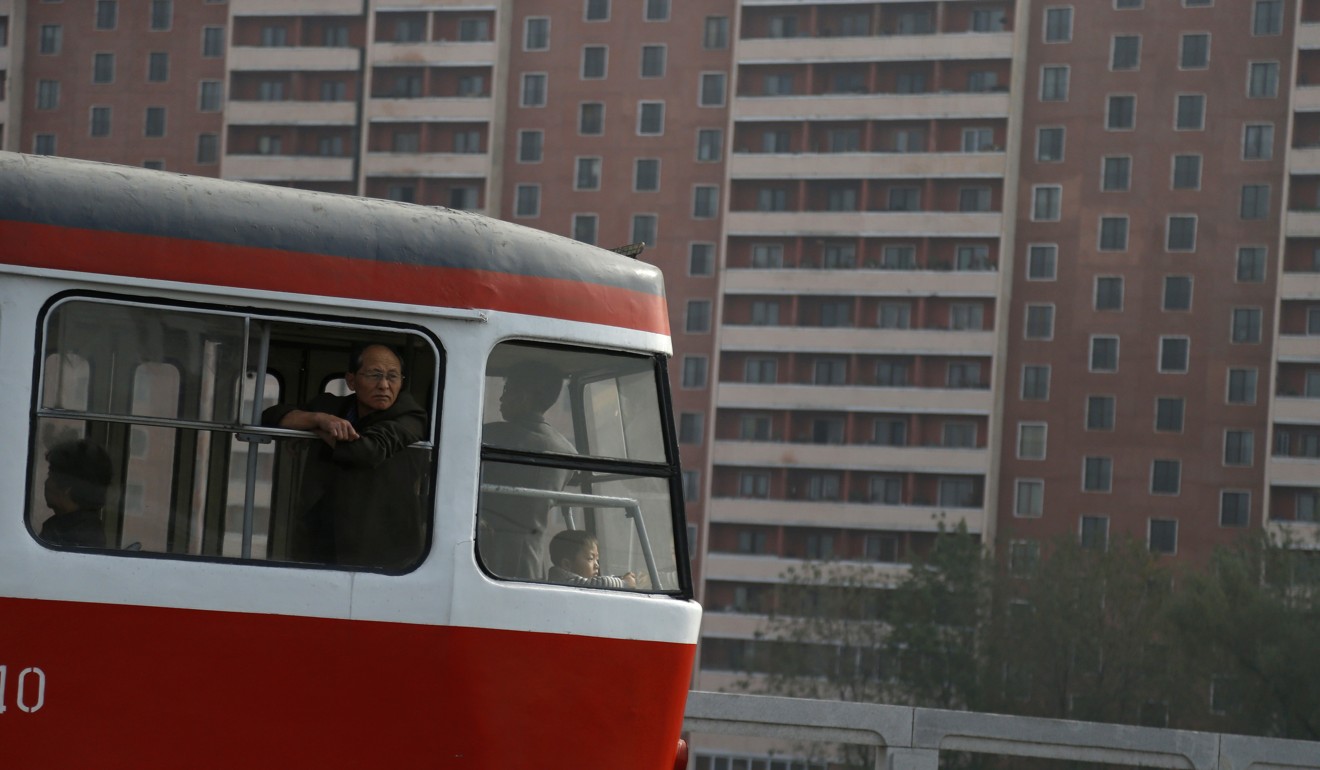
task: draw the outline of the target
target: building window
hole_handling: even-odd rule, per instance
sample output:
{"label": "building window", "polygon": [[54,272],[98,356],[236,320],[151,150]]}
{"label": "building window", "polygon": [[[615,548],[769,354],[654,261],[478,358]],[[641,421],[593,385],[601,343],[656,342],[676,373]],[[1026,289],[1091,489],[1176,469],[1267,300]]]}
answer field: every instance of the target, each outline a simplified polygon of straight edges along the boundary
{"label": "building window", "polygon": [[1282,34],[1283,26],[1283,0],[1255,0],[1253,10],[1252,34],[1259,36],[1269,36]]}
{"label": "building window", "polygon": [[722,143],[723,131],[719,129],[698,129],[697,162],[716,162],[722,159]]}
{"label": "building window", "polygon": [[1241,187],[1240,218],[1244,220],[1259,220],[1268,218],[1269,210],[1270,187],[1266,184],[1248,184]]}
{"label": "building window", "polygon": [[876,363],[875,382],[878,387],[906,387],[909,382],[909,366],[906,361],[896,360],[881,360]]}
{"label": "building window", "polygon": [[[696,470],[684,470],[682,473],[682,485],[684,498],[685,502],[692,503],[698,501],[700,494],[700,471]],[[695,538],[689,538],[694,542],[689,546],[690,552],[695,553]]]}
{"label": "building window", "polygon": [[[994,150],[994,129],[989,127],[969,127],[962,130],[961,148],[963,152],[969,152],[974,153]],[[847,151],[856,151],[860,149],[860,130],[852,129],[849,133],[850,139]]]}
{"label": "building window", "polygon": [[911,325],[911,314],[912,308],[910,303],[901,301],[881,301],[877,309],[877,327],[883,329],[908,329]]}
{"label": "building window", "polygon": [[684,356],[682,364],[681,381],[681,387],[685,389],[699,389],[706,388],[708,359],[703,356]]}
{"label": "building window", "polygon": [[529,51],[547,50],[550,46],[550,19],[546,17],[527,17],[524,22],[524,50]]}
{"label": "building window", "polygon": [[783,246],[776,244],[755,244],[752,248],[752,267],[758,269],[779,269],[783,267]]}
{"label": "building window", "polygon": [[1173,189],[1200,189],[1201,183],[1201,177],[1202,159],[1200,155],[1174,155],[1173,159],[1172,184]]}
{"label": "building window", "polygon": [[606,46],[584,46],[582,50],[581,75],[582,79],[599,79],[606,78],[608,50]]}
{"label": "building window", "polygon": [[1083,464],[1083,491],[1090,492],[1100,492],[1107,493],[1111,491],[1112,481],[1112,459],[1108,457],[1085,457]]}
{"label": "building window", "polygon": [[598,190],[600,186],[602,163],[602,158],[577,158],[576,163],[576,170],[574,180],[574,190]]}
{"label": "building window", "polygon": [[1139,35],[1117,35],[1112,38],[1111,49],[1111,69],[1117,71],[1138,69],[1140,61],[1140,47],[1141,39]]}
{"label": "building window", "polygon": [[992,193],[990,187],[960,187],[959,194],[959,212],[987,212],[991,210],[992,200]]}
{"label": "building window", "polygon": [[679,426],[679,444],[693,444],[698,445],[702,443],[704,432],[704,414],[699,412],[685,412],[680,415]]}
{"label": "building window", "polygon": [[639,102],[637,132],[641,135],[662,135],[664,130],[664,102],[648,101]]}
{"label": "building window", "polygon": [[1135,128],[1135,107],[1136,97],[1132,95],[1111,95],[1107,98],[1106,115],[1106,129],[1111,130],[1131,130]]}
{"label": "building window", "polygon": [[1029,400],[1044,401],[1049,399],[1050,375],[1051,369],[1049,365],[1030,365],[1024,365],[1022,372],[1021,391],[1021,400]]}
{"label": "building window", "polygon": [[457,154],[480,154],[483,152],[482,141],[482,131],[478,129],[473,129],[469,130],[456,130],[453,136],[453,151]]}
{"label": "building window", "polygon": [[36,108],[39,110],[53,110],[59,107],[60,93],[60,82],[56,80],[39,80],[37,86],[37,93]]}
{"label": "building window", "polygon": [[1052,339],[1053,333],[1054,306],[1046,304],[1028,304],[1026,308],[1025,327],[1025,339],[1046,340]]}
{"label": "building window", "polygon": [[1038,185],[1033,187],[1033,198],[1032,221],[1058,221],[1061,216],[1061,201],[1062,187],[1057,185]]}
{"label": "building window", "polygon": [[1094,307],[1097,311],[1114,310],[1122,310],[1123,306],[1124,283],[1122,277],[1116,276],[1097,276],[1095,280]]}
{"label": "building window", "polygon": [[56,155],[56,135],[47,133],[35,134],[33,149],[34,154],[41,155]]}
{"label": "building window", "polygon": [[457,210],[471,210],[477,208],[478,204],[478,191],[476,187],[468,186],[455,186],[450,189],[448,207]]}
{"label": "building window", "polygon": [[1060,65],[1043,66],[1041,72],[1040,101],[1066,101],[1068,96],[1069,72],[1069,67]]}
{"label": "building window", "polygon": [[1115,421],[1115,398],[1111,396],[1088,396],[1086,401],[1085,424],[1086,430],[1113,430]]}
{"label": "building window", "polygon": [[546,103],[546,92],[547,76],[543,73],[527,73],[522,76],[521,101],[521,107],[543,107]]}
{"label": "building window", "polygon": [[588,102],[580,104],[579,111],[579,134],[584,135],[603,135],[604,103]]}
{"label": "building window", "polygon": [[522,218],[535,218],[540,216],[540,185],[534,184],[520,184],[515,187],[515,205],[514,216]]}
{"label": "building window", "polygon": [[[258,137],[257,148],[257,154],[262,155],[278,155],[282,154],[282,137],[278,135],[263,135]],[[406,188],[410,196],[413,189],[411,185],[395,185],[390,188]],[[396,200],[402,200],[406,202],[412,202],[412,197],[404,198],[396,197],[391,194],[389,199]]]}
{"label": "building window", "polygon": [[[258,85],[258,99],[261,101],[283,101],[285,98],[285,82],[278,80],[263,80]],[[420,77],[412,76],[416,81],[416,91],[420,93]],[[396,84],[396,94],[399,94],[398,87]],[[408,89],[411,95],[412,89]]]}
{"label": "building window", "polygon": [[572,221],[573,238],[577,241],[593,245],[597,244],[598,216],[594,214],[574,214]]}
{"label": "building window", "polygon": [[656,214],[637,214],[632,217],[631,236],[630,243],[644,243],[650,246],[654,246],[657,238],[658,218]]}
{"label": "building window", "polygon": [[419,132],[410,130],[395,130],[391,138],[391,151],[395,153],[404,153],[411,154],[420,152],[420,136]]}
{"label": "building window", "polygon": [[726,77],[725,73],[702,73],[700,77],[700,97],[699,104],[703,107],[721,107],[725,105]]}
{"label": "building window", "polygon": [[323,80],[320,85],[320,101],[329,102],[346,101],[347,90],[345,82],[341,80]]}
{"label": "building window", "polygon": [[822,357],[816,359],[813,365],[813,384],[824,385],[843,385],[847,383],[847,359],[840,357]]}
{"label": "building window", "polygon": [[519,130],[518,135],[518,163],[540,163],[543,158],[544,131],[540,130]]}
{"label": "building window", "polygon": [[715,247],[714,243],[692,243],[689,248],[688,275],[693,276],[706,276],[713,275]]}
{"label": "building window", "polygon": [[703,48],[710,50],[724,49],[728,47],[729,41],[730,19],[725,16],[710,16],[705,18],[703,37]]}
{"label": "building window", "polygon": [[1061,127],[1046,127],[1037,129],[1036,160],[1040,162],[1061,162],[1064,158],[1065,129]]}
{"label": "building window", "polygon": [[[767,498],[769,494],[769,474],[764,472],[742,472],[739,476],[739,496],[746,498]],[[739,533],[739,553],[763,553],[767,552],[766,533],[744,531]]]}
{"label": "building window", "polygon": [[644,19],[647,21],[665,21],[669,20],[670,14],[670,0],[645,0],[645,8]]}
{"label": "building window", "polygon": [[1279,62],[1250,62],[1249,67],[1249,79],[1248,96],[1254,98],[1271,98],[1277,96],[1278,88]]}
{"label": "building window", "polygon": [[202,56],[208,58],[216,58],[223,55],[225,38],[225,28],[212,26],[203,27]]}
{"label": "building window", "polygon": [[645,78],[659,78],[664,76],[666,67],[666,53],[667,49],[665,45],[643,45],[641,51],[641,60],[640,77]]}
{"label": "building window", "polygon": [[1152,494],[1161,494],[1174,495],[1179,494],[1180,484],[1181,462],[1177,460],[1165,459],[1157,459],[1152,462],[1150,490]]}
{"label": "building window", "polygon": [[147,78],[148,82],[166,82],[168,79],[169,67],[169,54],[164,52],[150,52],[148,60],[148,71]]}
{"label": "building window", "polygon": [[1204,129],[1205,103],[1205,96],[1201,94],[1178,94],[1175,100],[1175,129],[1180,130],[1200,130]]}
{"label": "building window", "polygon": [[1044,42],[1049,43],[1063,43],[1072,41],[1073,8],[1069,7],[1053,7],[1045,9]]}
{"label": "building window", "polygon": [[693,209],[693,219],[712,219],[718,214],[719,200],[719,186],[707,185],[700,185],[694,188]]}
{"label": "building window", "polygon": [[458,78],[456,93],[460,97],[475,98],[484,96],[486,92],[485,85],[485,76],[478,74],[472,74],[470,75],[463,75]]}
{"label": "building window", "polygon": [[213,164],[218,162],[219,152],[219,138],[218,134],[206,133],[198,135],[196,158],[197,164]]}
{"label": "building window", "polygon": [[1033,244],[1028,247],[1028,253],[1027,276],[1028,280],[1052,280],[1056,279],[1057,261],[1057,244]]}
{"label": "building window", "polygon": [[1250,491],[1233,491],[1225,490],[1221,492],[1220,513],[1220,526],[1230,528],[1244,528],[1248,526],[1250,519]]}
{"label": "building window", "polygon": [[490,27],[489,20],[485,18],[467,18],[459,20],[459,42],[484,42],[490,40]]}
{"label": "building window", "polygon": [[102,106],[100,107],[92,107],[90,117],[90,135],[93,137],[104,137],[109,135],[111,130],[111,108]]}
{"label": "building window", "polygon": [[199,85],[199,110],[203,112],[217,112],[221,110],[222,104],[222,81],[210,80],[202,80]]}
{"label": "building window", "polygon": [[1250,430],[1241,430],[1231,429],[1225,431],[1223,460],[1225,465],[1246,467],[1252,465],[1254,457],[1254,432]]}
{"label": "building window", "polygon": [[1017,479],[1015,486],[1015,493],[1014,516],[1028,518],[1039,518],[1043,512],[1043,501],[1044,481],[1036,479]]}
{"label": "building window", "polygon": [[1242,156],[1243,160],[1271,160],[1273,155],[1274,128],[1273,124],[1246,124],[1244,128]]}
{"label": "building window", "polygon": [[1261,335],[1261,319],[1262,313],[1259,308],[1234,308],[1232,312],[1231,339],[1233,343],[1259,343]]}
{"label": "building window", "polygon": [[1166,250],[1172,252],[1187,252],[1194,251],[1196,246],[1197,217],[1193,215],[1170,215],[1167,220],[1167,227]]}
{"label": "building window", "polygon": [[691,300],[686,304],[685,333],[708,333],[711,328],[711,302],[707,300]]}
{"label": "building window", "polygon": [[1209,33],[1187,33],[1180,36],[1179,66],[1183,69],[1203,69],[1208,67],[1208,60],[1211,37]]}
{"label": "building window", "polygon": [[172,0],[152,0],[150,10],[150,28],[153,30],[166,30],[170,29],[172,22],[173,4]]}
{"label": "building window", "polygon": [[147,107],[145,114],[145,136],[150,137],[164,137],[166,129],[166,109],[163,107]]}
{"label": "building window", "polygon": [[1102,191],[1110,192],[1119,191],[1127,191],[1130,187],[1132,158],[1128,156],[1111,156],[1102,158]]}
{"label": "building window", "polygon": [[777,382],[777,360],[770,358],[748,358],[744,364],[744,382],[755,384],[773,384]]}
{"label": "building window", "polygon": [[51,55],[59,54],[62,47],[62,25],[48,24],[46,25],[41,25],[39,29],[39,40],[38,51],[40,54]]}
{"label": "building window", "polygon": [[635,160],[634,169],[634,191],[641,192],[654,192],[660,189],[660,160],[653,158],[640,158]]}
{"label": "building window", "polygon": [[1159,366],[1159,371],[1163,373],[1186,373],[1188,369],[1190,338],[1179,336],[1161,336],[1159,344],[1160,349]]}
{"label": "building window", "polygon": [[116,28],[117,24],[117,15],[118,5],[117,0],[97,0],[95,12],[95,29],[100,30],[112,30]]}
{"label": "building window", "polygon": [[585,5],[584,18],[588,21],[604,21],[609,19],[610,13],[610,0],[586,0]]}
{"label": "building window", "polygon": [[1128,242],[1128,218],[1124,216],[1106,216],[1100,218],[1099,247],[1100,251],[1126,251]]}
{"label": "building window", "polygon": [[1080,546],[1085,549],[1103,551],[1107,549],[1109,524],[1109,518],[1104,516],[1082,516],[1080,520]]}
{"label": "building window", "polygon": [[1098,335],[1091,338],[1091,347],[1089,359],[1089,367],[1091,372],[1113,372],[1118,370],[1119,356],[1119,337]]}
{"label": "building window", "polygon": [[93,73],[92,82],[96,84],[104,84],[113,82],[114,78],[115,64],[115,54],[111,53],[95,53],[93,56]]}
{"label": "building window", "polygon": [[1164,281],[1162,300],[1162,309],[1166,311],[1186,311],[1191,309],[1192,289],[1192,278],[1188,276],[1165,276]]}
{"label": "building window", "polygon": [[1228,370],[1226,402],[1230,404],[1247,405],[1254,404],[1256,400],[1257,369],[1231,368]]}
{"label": "building window", "polygon": [[1157,397],[1155,403],[1155,431],[1160,432],[1166,432],[1179,433],[1183,431],[1185,408],[1185,400],[1180,397]]}
{"label": "building window", "polygon": [[1169,519],[1149,519],[1148,548],[1152,553],[1169,554],[1175,554],[1177,550],[1177,521]]}

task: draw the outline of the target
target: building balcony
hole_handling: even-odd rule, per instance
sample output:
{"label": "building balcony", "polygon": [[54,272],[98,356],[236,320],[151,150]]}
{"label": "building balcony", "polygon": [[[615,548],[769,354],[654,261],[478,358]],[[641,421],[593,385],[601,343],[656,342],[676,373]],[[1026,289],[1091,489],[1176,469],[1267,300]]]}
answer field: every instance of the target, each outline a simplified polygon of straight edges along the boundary
{"label": "building balcony", "polygon": [[1302,335],[1280,335],[1276,349],[1276,359],[1282,363],[1320,363],[1320,336]]}
{"label": "building balcony", "polygon": [[352,101],[229,101],[226,106],[225,115],[227,125],[271,125],[288,126],[311,125],[340,125],[351,126],[356,124],[356,105]]}
{"label": "building balcony", "polygon": [[1295,37],[1295,43],[1298,48],[1304,50],[1311,50],[1320,49],[1320,24],[1312,22],[1303,22],[1295,27],[1294,33]]}
{"label": "building balcony", "polygon": [[[715,552],[708,552],[705,561],[705,576],[707,580],[729,580],[747,582],[781,583],[783,573],[790,568],[801,568],[809,562],[801,559],[783,558],[772,555],[750,555]],[[870,566],[877,570],[877,577],[888,582],[897,582],[910,572],[910,565],[869,562],[856,562],[856,564]]]}
{"label": "building balcony", "polygon": [[1296,396],[1276,396],[1274,400],[1271,420],[1276,423],[1293,424],[1308,424],[1313,425],[1320,424],[1320,398],[1311,398]]}
{"label": "building balcony", "polygon": [[1281,298],[1285,300],[1320,300],[1320,272],[1284,272],[1281,277],[1279,289]]}
{"label": "building balcony", "polygon": [[738,64],[833,63],[883,61],[1010,59],[1013,53],[1013,32],[996,33],[959,33],[924,35],[901,35],[838,37],[744,38],[737,42]]}
{"label": "building balcony", "polygon": [[[361,0],[317,0],[313,3],[303,0],[229,0],[229,5],[233,16],[327,16],[331,15],[352,16],[360,16],[364,10]],[[390,7],[398,5],[399,1],[393,0]]]}
{"label": "building balcony", "polygon": [[365,176],[452,177],[484,177],[490,174],[491,166],[489,156],[485,154],[427,153],[369,153],[364,164]]}
{"label": "building balcony", "polygon": [[[853,212],[807,211],[764,212],[758,211],[732,211],[727,216],[727,231],[730,236],[801,236],[836,237],[856,235],[878,237],[896,236],[900,237],[991,238],[997,239],[1000,235],[1003,218],[1002,212],[971,213],[959,212]],[[1316,229],[1320,232],[1320,218]]]}
{"label": "building balcony", "polygon": [[986,514],[984,508],[962,508],[930,506],[732,498],[712,498],[708,505],[708,518],[713,523],[809,527],[835,527],[859,530],[938,533],[941,523],[948,527],[956,527],[959,522],[965,522],[969,533],[976,534],[983,533]]}
{"label": "building balcony", "polygon": [[702,634],[709,634],[723,638],[741,638],[750,639],[755,637],[758,631],[764,630],[766,615],[751,614],[732,612],[721,612],[716,610],[708,609],[703,613],[702,622]]}
{"label": "building balcony", "polygon": [[[498,49],[494,42],[452,42],[442,41],[400,43],[375,43],[370,50],[370,64],[377,66],[491,66],[497,61]],[[395,5],[391,3],[391,9],[396,9]]]}
{"label": "building balcony", "polygon": [[353,178],[353,158],[291,155],[225,155],[221,168],[221,178],[265,182],[304,181],[329,182],[351,182]]}
{"label": "building balcony", "polygon": [[[964,331],[823,327],[757,326],[728,326],[721,327],[721,349],[732,351],[768,351],[810,353],[910,355],[956,355],[989,356],[995,352],[996,336],[993,331]],[[1320,353],[1320,338],[1316,338],[1317,353]]]}
{"label": "building balcony", "polygon": [[1288,171],[1295,174],[1320,174],[1320,147],[1310,146],[1306,147],[1293,147],[1288,155],[1289,164]]}
{"label": "building balcony", "polygon": [[982,474],[988,472],[991,452],[983,448],[972,449],[912,446],[899,447],[856,444],[848,445],[726,440],[715,442],[713,461],[716,465],[768,467],[789,467],[828,468],[837,470],[884,471],[942,474]]}
{"label": "building balcony", "polygon": [[373,98],[368,101],[366,111],[368,121],[480,122],[493,120],[495,112],[493,99],[485,97],[479,98],[449,97],[445,98]]}
{"label": "building balcony", "polygon": [[811,296],[818,295],[925,297],[995,297],[999,290],[1000,274],[995,271],[940,271],[853,269],[783,269],[777,270],[755,269],[730,269],[725,272],[724,290],[726,294],[777,294]]}
{"label": "building balcony", "polygon": [[1266,475],[1269,484],[1280,486],[1307,487],[1315,487],[1320,476],[1320,458],[1285,457],[1271,456],[1267,459],[1266,470]]}
{"label": "building balcony", "polygon": [[783,96],[737,96],[732,103],[733,119],[740,121],[758,121],[855,120],[881,118],[888,120],[962,118],[1008,118],[1010,99],[1007,92],[939,92],[919,94],[846,94]]}
{"label": "building balcony", "polygon": [[228,58],[229,68],[233,71],[342,71],[356,73],[360,67],[359,49],[347,47],[288,47],[234,46],[229,49]]}
{"label": "building balcony", "polygon": [[853,386],[830,386],[799,384],[753,384],[721,381],[717,388],[716,403],[718,408],[864,412],[882,412],[953,415],[989,415],[993,409],[994,399],[991,389]]}
{"label": "building balcony", "polygon": [[1294,112],[1313,112],[1320,111],[1320,86],[1311,85],[1298,86],[1293,89],[1292,107]]}
{"label": "building balcony", "polygon": [[731,179],[738,180],[782,179],[849,179],[883,177],[930,178],[948,177],[965,178],[998,178],[1004,176],[1007,156],[1002,152],[966,153],[876,153],[856,152],[852,153],[808,153],[798,154],[734,153],[730,160]]}

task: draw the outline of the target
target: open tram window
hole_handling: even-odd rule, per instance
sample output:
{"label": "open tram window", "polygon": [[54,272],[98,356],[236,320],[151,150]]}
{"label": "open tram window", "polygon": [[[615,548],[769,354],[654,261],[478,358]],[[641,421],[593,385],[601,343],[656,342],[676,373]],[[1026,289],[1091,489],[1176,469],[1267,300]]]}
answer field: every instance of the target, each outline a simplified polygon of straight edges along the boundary
{"label": "open tram window", "polygon": [[[433,482],[432,443],[443,358],[429,337],[412,331],[272,318],[254,314],[70,297],[50,307],[45,318],[39,404],[36,411],[27,512],[31,530],[49,545],[104,548],[109,550],[400,571],[420,561],[428,541]],[[405,378],[385,387],[397,389],[396,400],[416,402],[417,440],[398,446],[390,472],[376,482],[410,501],[406,508],[392,506],[388,495],[367,492],[352,499],[364,527],[332,521],[325,499],[343,495],[327,486],[330,480],[362,480],[350,472],[326,474],[330,443],[310,431],[262,425],[263,412],[304,405],[317,399],[352,401],[343,385],[352,354],[373,343],[389,346]],[[101,525],[98,535],[72,539],[53,536],[48,453],[78,441],[109,458],[112,473],[98,516],[82,513]],[[388,529],[392,549],[378,547],[381,521]],[[96,501],[84,494],[83,510]]]}
{"label": "open tram window", "polygon": [[479,559],[489,573],[500,578],[597,587],[672,592],[682,590],[674,533],[677,519],[676,472],[667,449],[660,388],[664,381],[658,358],[509,341],[496,347],[487,364],[480,496],[477,541]]}

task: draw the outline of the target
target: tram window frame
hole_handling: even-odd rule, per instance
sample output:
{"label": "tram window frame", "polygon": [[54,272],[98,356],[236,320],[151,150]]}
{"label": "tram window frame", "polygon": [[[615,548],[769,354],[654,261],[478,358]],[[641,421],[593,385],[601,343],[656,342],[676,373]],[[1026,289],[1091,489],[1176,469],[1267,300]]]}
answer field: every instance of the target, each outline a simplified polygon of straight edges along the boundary
{"label": "tram window frame", "polygon": [[[422,327],[377,319],[358,323],[275,309],[240,308],[197,302],[178,302],[96,292],[65,292],[48,301],[38,317],[26,502],[23,515],[32,537],[50,549],[87,551],[85,546],[51,543],[39,534],[50,513],[42,492],[47,471],[46,453],[57,441],[72,437],[91,439],[109,452],[114,476],[102,519],[107,545],[93,549],[112,555],[400,574],[416,569],[430,552],[436,494],[436,462],[447,351],[437,337]],[[423,438],[394,455],[417,474],[416,540],[404,537],[415,557],[405,563],[351,563],[330,559],[294,558],[294,537],[305,480],[287,453],[321,451],[322,440],[312,432],[262,426],[260,412],[274,403],[301,406],[345,373],[352,349],[377,342],[393,345],[404,358],[411,382],[405,386],[426,413]],[[66,408],[49,390],[63,372],[61,361],[82,351],[107,373],[88,370],[87,395],[80,408]],[[152,402],[141,402],[136,378],[140,365],[170,364],[179,372],[179,388]],[[128,510],[130,487],[141,472],[168,487],[164,497],[136,512]],[[155,468],[133,468],[134,451],[142,452],[143,430],[168,447]],[[261,411],[251,409],[256,371],[264,357],[267,367]],[[106,340],[85,339],[87,327],[103,323]],[[114,322],[158,335],[125,334]],[[197,350],[211,345],[207,368]],[[267,495],[264,513],[259,512],[261,494]]]}
{"label": "tram window frame", "polygon": [[[665,418],[671,411],[665,355],[507,338],[493,346],[487,361],[481,452],[481,489],[477,504],[476,562],[495,580],[691,597],[691,587],[684,527],[684,497],[673,425]],[[532,438],[517,424],[520,419],[501,405],[506,400],[520,400],[520,395],[506,395],[505,387],[522,370],[534,376],[557,369],[562,381],[549,408],[538,408],[530,423],[543,423]],[[600,557],[600,579],[576,579],[553,562],[550,545],[553,538],[571,528],[595,535]],[[519,514],[525,501],[551,501],[525,520]],[[539,556],[514,558],[509,549]],[[616,578],[633,573],[636,585]],[[550,394],[537,398],[543,406]]]}

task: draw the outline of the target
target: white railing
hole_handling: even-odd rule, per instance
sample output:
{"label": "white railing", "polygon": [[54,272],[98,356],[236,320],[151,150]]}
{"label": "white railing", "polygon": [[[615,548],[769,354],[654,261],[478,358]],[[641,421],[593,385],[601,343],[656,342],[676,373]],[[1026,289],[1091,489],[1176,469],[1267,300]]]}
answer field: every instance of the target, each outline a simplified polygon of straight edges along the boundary
{"label": "white railing", "polygon": [[875,770],[938,770],[940,750],[1091,762],[1182,770],[1320,770],[1320,743],[1179,730],[897,706],[692,691],[689,695],[684,728],[689,733],[747,736],[789,742],[858,744],[875,747]]}

